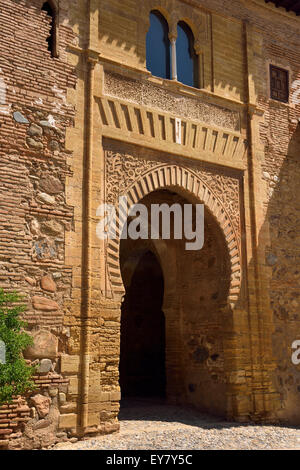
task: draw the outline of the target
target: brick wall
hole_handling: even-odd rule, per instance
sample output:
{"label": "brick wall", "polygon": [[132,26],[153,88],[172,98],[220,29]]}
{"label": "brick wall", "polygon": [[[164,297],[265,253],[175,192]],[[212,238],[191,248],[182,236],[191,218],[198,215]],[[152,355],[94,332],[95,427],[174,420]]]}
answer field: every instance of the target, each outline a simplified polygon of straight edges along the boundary
{"label": "brick wall", "polygon": [[[276,365],[273,378],[276,389],[280,392],[281,407],[277,414],[284,420],[291,423],[299,424],[300,374],[299,366],[293,364],[291,358],[293,341],[300,338],[299,310],[300,304],[300,285],[299,276],[300,254],[299,234],[300,226],[300,196],[298,183],[300,174],[299,158],[300,146],[300,127],[299,122],[300,106],[291,103],[294,90],[290,88],[290,106],[271,100],[266,100],[266,96],[260,96],[260,105],[265,111],[265,121],[260,130],[260,135],[265,147],[265,159],[262,166],[263,177],[266,187],[266,197],[264,201],[265,225],[270,233],[268,241],[262,234],[260,241],[265,249],[265,262],[268,267],[269,273],[268,289],[270,296],[270,304],[273,314],[274,324],[272,346],[273,355]],[[264,49],[264,60],[266,64],[270,62],[289,70],[290,86],[296,81],[300,79],[300,72],[299,68],[300,58],[299,50],[280,45],[276,41],[265,40]]]}
{"label": "brick wall", "polygon": [[59,432],[57,425],[57,405],[65,406],[69,380],[54,372],[44,374],[37,374],[33,378],[37,388],[31,397],[16,397],[11,404],[7,404],[0,407],[0,449],[26,449],[46,447],[54,443],[67,440],[67,432]]}

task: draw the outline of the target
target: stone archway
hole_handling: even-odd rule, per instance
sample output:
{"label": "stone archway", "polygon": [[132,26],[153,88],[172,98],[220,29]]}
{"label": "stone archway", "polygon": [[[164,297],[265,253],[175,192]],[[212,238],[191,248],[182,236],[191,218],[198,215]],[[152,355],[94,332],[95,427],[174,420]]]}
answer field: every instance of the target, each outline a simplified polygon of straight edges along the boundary
{"label": "stone archway", "polygon": [[[186,167],[174,165],[160,165],[138,177],[127,189],[122,195],[126,197],[128,202],[129,207],[137,203],[148,194],[154,191],[162,189],[174,189],[183,194],[186,194],[188,198],[199,203],[203,203],[216,220],[222,231],[227,245],[231,263],[231,284],[228,298],[228,302],[233,305],[238,298],[241,284],[241,254],[240,239],[231,216],[226,208],[218,196],[214,192],[207,182],[202,180],[201,177]],[[118,300],[124,295],[124,286],[122,280],[119,263],[120,241],[120,234],[128,214],[121,210],[117,214],[116,239],[108,240],[107,253],[107,267],[112,290],[113,297]]]}
{"label": "stone archway", "polygon": [[[201,384],[187,378],[183,381],[179,371],[185,370],[186,364],[191,356],[185,344],[179,340],[172,356],[167,359],[170,366],[167,375],[167,396],[174,403],[195,403],[198,399],[202,401],[202,408],[236,419],[247,420],[252,408],[251,393],[246,375],[251,365],[251,352],[249,348],[249,329],[246,296],[242,282],[242,270],[241,261],[242,245],[241,240],[243,187],[242,172],[231,170],[194,161],[185,162],[190,166],[183,166],[181,158],[150,152],[146,157],[144,149],[139,151],[131,146],[124,146],[124,151],[120,153],[116,142],[107,141],[105,153],[105,187],[104,198],[105,202],[118,208],[118,198],[126,195],[128,208],[158,191],[175,193],[193,204],[203,203],[210,224],[221,244],[225,258],[228,259],[229,277],[228,289],[222,298],[223,306],[215,318],[219,317],[223,323],[218,326],[220,332],[219,337],[222,343],[222,354],[210,347],[210,335],[202,336],[198,328],[196,335],[201,339],[200,344],[192,340],[189,347],[195,350],[191,354],[195,361],[194,368],[190,370],[189,377],[193,378],[195,368],[200,361],[202,369],[209,378],[215,381],[207,395],[213,396],[217,389],[224,399],[215,410],[211,409],[206,397],[201,397],[195,390],[204,389]],[[116,230],[117,239],[109,239],[102,245],[105,252],[105,270],[106,276],[105,293],[108,309],[114,309],[114,316],[120,320],[121,304],[125,291],[120,269],[120,231],[128,214],[123,206],[117,215]],[[164,274],[165,288],[163,310],[166,317],[166,335],[169,330],[168,323],[172,317],[177,319],[173,324],[175,333],[180,321],[178,306],[173,303],[176,296],[176,271],[174,263],[168,270],[168,266],[176,257],[176,251],[163,240],[155,240],[153,248],[160,261]],[[186,330],[186,335],[193,334],[192,328]],[[119,342],[119,337],[114,337],[113,341]],[[120,386],[116,378],[115,387]],[[222,388],[218,386],[218,381],[222,382]],[[215,291],[209,293],[214,297]],[[211,350],[209,357],[207,349]],[[192,305],[191,309],[198,308]],[[208,372],[204,371],[204,365]],[[192,394],[196,399],[191,398]]]}
{"label": "stone archway", "polygon": [[[160,388],[160,372],[163,368],[163,354],[160,354],[161,363],[155,361],[162,344],[165,348],[165,356],[166,397],[169,402],[184,404],[191,404],[203,410],[225,415],[227,407],[226,396],[225,364],[227,351],[223,343],[224,321],[229,322],[228,312],[225,321],[224,313],[228,300],[230,284],[230,260],[228,247],[215,218],[206,210],[205,223],[206,240],[202,249],[188,252],[185,248],[185,240],[172,238],[168,240],[121,239],[120,248],[120,261],[123,283],[126,290],[125,300],[122,305],[121,318],[121,392],[128,389],[123,368],[128,367],[129,382],[137,384],[136,388],[131,387],[130,394],[138,396],[146,395],[154,397]],[[189,201],[179,192],[164,189],[153,191],[139,201],[149,209],[152,204],[183,205]],[[150,252],[154,253],[161,267],[164,286],[163,299],[150,273],[145,276],[146,268],[143,264],[144,254]],[[165,326],[165,338],[161,338],[159,315],[163,312]],[[143,381],[145,386],[150,382],[149,391],[142,391]],[[151,369],[156,367],[157,375],[153,374],[150,381]],[[153,364],[147,360],[153,354]],[[141,293],[146,297],[139,303]]]}

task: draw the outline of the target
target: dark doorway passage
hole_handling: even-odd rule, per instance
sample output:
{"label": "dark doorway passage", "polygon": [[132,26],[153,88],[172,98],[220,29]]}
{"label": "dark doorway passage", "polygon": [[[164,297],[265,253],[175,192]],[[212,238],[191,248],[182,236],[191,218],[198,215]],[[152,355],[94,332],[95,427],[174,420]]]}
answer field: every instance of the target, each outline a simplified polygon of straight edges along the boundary
{"label": "dark doorway passage", "polygon": [[165,397],[165,318],[162,309],[164,286],[163,274],[159,263],[156,257],[151,251],[147,251],[141,257],[135,267],[127,288],[121,312],[121,341],[120,364],[120,382],[122,397]]}

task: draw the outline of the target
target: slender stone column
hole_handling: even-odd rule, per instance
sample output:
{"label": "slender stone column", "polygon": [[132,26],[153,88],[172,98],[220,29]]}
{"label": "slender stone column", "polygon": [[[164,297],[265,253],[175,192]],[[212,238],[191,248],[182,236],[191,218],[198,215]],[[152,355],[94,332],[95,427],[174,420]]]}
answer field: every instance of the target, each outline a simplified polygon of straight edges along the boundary
{"label": "slender stone column", "polygon": [[177,66],[176,47],[176,37],[173,35],[169,37],[171,45],[171,55],[172,73],[172,80],[176,80],[177,82]]}

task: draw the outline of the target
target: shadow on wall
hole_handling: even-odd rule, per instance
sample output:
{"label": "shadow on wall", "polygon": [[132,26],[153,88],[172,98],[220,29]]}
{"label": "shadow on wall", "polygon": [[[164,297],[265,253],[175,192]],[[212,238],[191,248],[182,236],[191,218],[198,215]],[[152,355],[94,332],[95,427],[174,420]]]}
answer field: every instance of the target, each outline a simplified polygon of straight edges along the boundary
{"label": "shadow on wall", "polygon": [[[264,222],[260,231],[257,250],[259,263],[265,271],[268,278],[265,286],[268,291],[270,304],[264,307],[262,295],[259,300],[260,304],[260,319],[266,318],[264,309],[271,309],[271,324],[273,328],[271,344],[271,352],[274,371],[272,375],[272,380],[275,391],[279,392],[281,408],[275,412],[281,421],[287,421],[291,424],[300,424],[300,367],[292,363],[292,352],[291,345],[295,339],[300,339],[300,186],[300,124],[292,130],[288,128],[289,124],[288,108],[280,108],[271,104],[269,120],[265,127],[266,134],[265,162],[262,169],[269,201],[265,205]],[[262,333],[268,342],[269,325],[265,324]],[[286,138],[287,147],[279,145],[277,140],[281,137]],[[263,351],[261,367],[266,370]]]}

